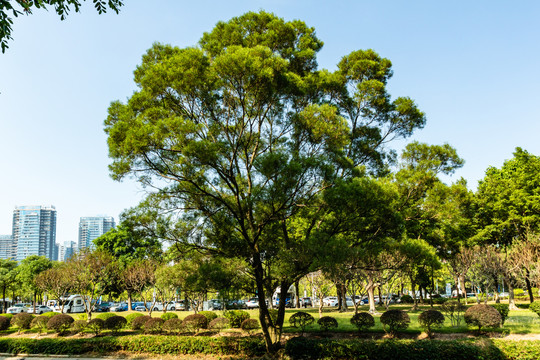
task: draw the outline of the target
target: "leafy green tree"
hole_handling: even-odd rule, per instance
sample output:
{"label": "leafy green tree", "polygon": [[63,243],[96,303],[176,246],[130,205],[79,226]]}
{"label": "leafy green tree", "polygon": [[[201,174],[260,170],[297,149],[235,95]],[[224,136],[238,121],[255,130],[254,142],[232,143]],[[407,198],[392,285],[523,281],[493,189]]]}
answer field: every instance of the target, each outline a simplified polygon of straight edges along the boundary
{"label": "leafy green tree", "polygon": [[[81,0],[0,0],[0,44],[3,54],[8,47],[7,43],[11,38],[13,20],[10,14],[14,17],[25,14],[32,14],[33,9],[46,9],[49,7],[54,7],[55,12],[60,16],[61,20],[65,19],[73,7],[76,13],[80,11],[81,4]],[[109,8],[118,13],[120,8],[123,4],[123,0],[92,0],[95,7],[99,14],[105,13]]]}
{"label": "leafy green tree", "polygon": [[38,274],[35,280],[37,287],[44,292],[46,292],[53,298],[58,300],[61,307],[61,311],[63,314],[64,306],[64,302],[59,301],[72,291],[76,286],[75,282],[74,269],[69,262],[67,263],[59,263],[55,266]]}
{"label": "leafy green tree", "polygon": [[13,260],[7,259],[0,259],[0,286],[2,289],[2,297],[3,301],[2,308],[2,312],[6,312],[6,291],[10,285],[14,283],[16,275],[16,271],[15,270],[17,266],[17,262]]}
{"label": "leafy green tree", "polygon": [[[171,230],[165,237],[230,258],[240,258],[248,263],[259,294],[264,294],[268,284],[278,284],[282,290],[282,299],[291,284],[309,271],[317,249],[354,224],[352,212],[340,222],[330,215],[333,211],[325,195],[340,184],[343,191],[356,177],[387,172],[387,161],[394,156],[386,145],[393,139],[406,137],[425,123],[424,115],[410,98],[402,97],[392,100],[385,86],[392,74],[391,62],[372,51],[355,51],[343,57],[335,71],[317,70],[316,53],[323,47],[313,28],[300,21],[286,22],[271,13],[251,13],[220,23],[210,32],[204,34],[197,47],[182,49],[156,43],[143,57],[143,63],[135,70],[135,81],[140,88],[125,104],[112,102],[105,125],[112,162],[110,166],[113,178],[119,180],[132,174],[141,182],[158,190],[147,198],[147,204],[161,211],[170,220]],[[285,312],[284,302],[279,306],[276,322],[269,314],[267,305],[261,295],[259,318],[268,351],[274,351],[279,345]]]}
{"label": "leafy green tree", "polygon": [[33,293],[33,303],[37,305],[37,296],[40,291],[39,287],[37,286],[36,279],[39,274],[49,269],[53,266],[52,262],[44,256],[31,255],[20,262],[17,276],[20,282],[26,287]]}

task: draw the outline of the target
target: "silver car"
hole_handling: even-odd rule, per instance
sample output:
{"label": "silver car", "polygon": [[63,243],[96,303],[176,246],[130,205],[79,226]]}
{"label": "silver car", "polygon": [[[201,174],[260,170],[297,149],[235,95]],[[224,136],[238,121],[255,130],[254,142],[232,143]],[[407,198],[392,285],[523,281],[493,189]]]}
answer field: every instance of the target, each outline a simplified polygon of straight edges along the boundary
{"label": "silver car", "polygon": [[38,306],[28,308],[26,312],[32,314],[36,313],[37,314],[42,314],[48,312],[52,312],[53,310],[49,307],[45,305],[36,305]]}

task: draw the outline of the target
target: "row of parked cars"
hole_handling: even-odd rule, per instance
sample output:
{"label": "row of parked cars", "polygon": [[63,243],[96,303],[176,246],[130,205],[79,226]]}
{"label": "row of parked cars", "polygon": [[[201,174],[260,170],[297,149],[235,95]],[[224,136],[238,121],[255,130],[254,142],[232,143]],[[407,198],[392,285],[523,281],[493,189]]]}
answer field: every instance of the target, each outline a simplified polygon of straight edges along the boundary
{"label": "row of parked cars", "polygon": [[33,314],[42,314],[47,312],[51,312],[54,310],[49,307],[45,305],[40,305],[32,306],[32,304],[28,303],[17,303],[7,309],[6,312],[12,314],[16,314],[25,312]]}

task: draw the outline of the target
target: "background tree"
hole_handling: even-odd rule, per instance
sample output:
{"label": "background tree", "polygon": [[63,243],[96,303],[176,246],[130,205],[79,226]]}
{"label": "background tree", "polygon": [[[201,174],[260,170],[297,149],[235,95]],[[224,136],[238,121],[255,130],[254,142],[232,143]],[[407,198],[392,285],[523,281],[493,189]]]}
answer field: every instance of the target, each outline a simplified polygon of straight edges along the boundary
{"label": "background tree", "polygon": [[[10,14],[14,17],[24,14],[32,14],[33,9],[48,9],[48,7],[54,7],[55,12],[60,16],[61,20],[65,19],[73,7],[75,12],[79,12],[81,5],[81,0],[0,0],[0,44],[3,54],[8,47],[7,43],[11,38],[13,20]],[[99,14],[105,13],[109,8],[118,13],[120,8],[123,4],[123,0],[92,0],[95,7]]]}
{"label": "background tree", "polygon": [[[145,288],[152,286],[155,282],[155,276],[156,262],[148,259],[140,259],[129,263],[121,269],[121,275],[119,280],[122,288],[127,292],[128,298],[128,305],[129,309],[132,309],[132,298],[133,294],[142,294]],[[146,298],[144,301],[146,307]]]}
{"label": "background tree", "polygon": [[[425,118],[411,99],[403,97],[392,100],[386,90],[386,83],[392,74],[390,61],[370,50],[354,52],[342,58],[335,72],[317,71],[316,54],[322,46],[313,29],[298,21],[287,22],[271,14],[262,12],[248,14],[217,24],[212,31],[203,35],[198,48],[180,49],[156,43],[146,54],[135,72],[135,80],[140,89],[124,104],[117,102],[111,104],[105,126],[113,164],[109,167],[115,180],[131,174],[144,184],[152,184],[158,191],[148,197],[148,203],[168,216],[173,226],[171,238],[200,249],[216,252],[225,257],[242,259],[248,263],[259,294],[265,293],[265,285],[273,280],[280,284],[283,299],[290,285],[308,272],[313,262],[315,243],[332,241],[330,234],[345,230],[324,225],[332,210],[324,200],[324,193],[340,181],[346,183],[367,173],[379,174],[386,171],[386,161],[394,155],[385,146],[392,139],[409,136],[415,129],[424,126]],[[264,299],[259,297],[259,318],[268,351],[274,351],[279,345],[286,304],[280,303],[276,322],[270,316]],[[196,235],[186,239],[185,233]]]}
{"label": "background tree", "polygon": [[33,293],[33,303],[37,305],[37,297],[40,290],[37,285],[36,280],[38,274],[51,268],[52,266],[52,262],[44,256],[31,255],[20,262],[17,276],[20,282],[26,287]]}
{"label": "background tree", "polygon": [[74,269],[69,261],[66,263],[59,263],[51,268],[38,274],[35,280],[37,286],[41,291],[46,292],[49,296],[49,298],[57,299],[61,307],[60,312],[63,313],[65,302],[61,301],[61,298],[69,294],[76,286],[75,279]]}
{"label": "background tree", "polygon": [[7,307],[6,306],[6,291],[9,287],[11,285],[15,282],[17,262],[13,260],[9,259],[0,259],[0,286],[2,290],[2,312],[6,312]]}

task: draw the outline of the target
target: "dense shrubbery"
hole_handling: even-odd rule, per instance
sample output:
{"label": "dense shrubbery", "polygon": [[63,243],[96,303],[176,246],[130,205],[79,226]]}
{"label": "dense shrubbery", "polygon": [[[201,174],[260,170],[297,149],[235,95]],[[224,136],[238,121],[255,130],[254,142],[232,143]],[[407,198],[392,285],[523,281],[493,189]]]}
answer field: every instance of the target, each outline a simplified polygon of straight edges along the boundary
{"label": "dense shrubbery", "polygon": [[465,305],[460,302],[456,300],[450,300],[441,305],[442,310],[449,319],[450,319],[452,326],[456,327],[459,326],[462,319],[462,314],[466,309]]}
{"label": "dense shrubbery", "polygon": [[182,331],[183,327],[183,322],[181,319],[177,318],[172,318],[168,320],[167,320],[163,323],[162,330],[167,332],[170,333],[179,333]]}
{"label": "dense shrubbery", "polygon": [[179,316],[174,313],[164,313],[159,317],[165,321],[172,319],[177,319],[178,317]]}
{"label": "dense shrubbery", "polygon": [[34,317],[35,316],[33,316],[27,313],[23,312],[15,315],[11,320],[11,325],[12,325],[18,328],[19,332],[23,329],[30,329],[31,323]]}
{"label": "dense shrubbery", "polygon": [[205,316],[207,319],[209,324],[212,320],[213,320],[219,316],[214,312],[212,311],[200,311],[198,314]]}
{"label": "dense shrubbery", "polygon": [[359,331],[364,331],[375,325],[375,321],[372,315],[366,312],[360,312],[353,315],[353,316],[350,320],[351,324],[352,324],[357,327]]}
{"label": "dense shrubbery", "polygon": [[410,323],[410,318],[406,312],[401,310],[396,309],[392,309],[385,312],[381,315],[380,320],[383,325],[384,330],[394,335],[397,331],[407,329]]}
{"label": "dense shrubbery", "polygon": [[332,317],[328,316],[325,316],[318,319],[317,323],[324,331],[328,331],[330,329],[334,329],[338,327],[338,323],[336,319]]}
{"label": "dense shrubbery", "polygon": [[10,326],[10,322],[11,322],[9,318],[2,316],[0,316],[0,330],[8,330]]}
{"label": "dense shrubbery", "polygon": [[222,317],[218,317],[210,322],[208,326],[208,328],[216,330],[221,330],[226,329],[230,327],[230,321],[226,318]]}
{"label": "dense shrubbery", "polygon": [[245,320],[250,318],[250,316],[248,312],[243,310],[230,310],[224,312],[224,317],[230,320],[230,326],[234,328],[238,328],[240,327],[242,322]]}
{"label": "dense shrubbery", "polygon": [[260,329],[260,325],[258,321],[255,319],[245,319],[242,323],[241,325],[241,329],[246,332],[251,333],[251,331]]}
{"label": "dense shrubbery", "polygon": [[41,315],[34,318],[31,322],[30,326],[33,328],[34,328],[38,329],[38,333],[41,334],[42,331],[47,329],[47,324],[50,318],[46,316]]}
{"label": "dense shrubbery", "polygon": [[492,305],[499,313],[501,316],[501,324],[504,324],[505,320],[508,318],[509,312],[509,306],[510,305],[506,304],[497,303]]}
{"label": "dense shrubbery", "polygon": [[191,331],[197,332],[201,329],[206,329],[208,326],[208,320],[204,315],[198,314],[193,314],[186,317],[183,322],[183,326],[186,330]]}
{"label": "dense shrubbery", "polygon": [[163,324],[164,324],[164,320],[160,318],[150,318],[145,322],[143,327],[144,333],[149,334],[157,334],[161,333]]}
{"label": "dense shrubbery", "polygon": [[95,316],[95,318],[101,319],[105,321],[110,318],[119,315],[117,315],[113,313],[105,312],[106,313],[101,313]]}
{"label": "dense shrubbery", "polygon": [[83,320],[76,320],[71,326],[71,330],[75,332],[76,333],[80,333],[85,331],[88,325],[87,321]]}
{"label": "dense shrubbery", "polygon": [[95,318],[88,322],[87,327],[87,328],[97,336],[98,335],[102,332],[105,327],[105,321],[101,319],[97,318]]}
{"label": "dense shrubbery", "polygon": [[3,314],[0,314],[1,318],[2,317],[8,318],[11,322],[12,317],[13,319],[13,314],[7,313]]}
{"label": "dense shrubbery", "polygon": [[419,315],[418,320],[419,324],[425,329],[429,337],[432,337],[432,330],[439,327],[443,326],[445,319],[444,315],[440,311],[436,310],[426,310]]}
{"label": "dense shrubbery", "polygon": [[71,325],[74,321],[74,320],[71,316],[63,314],[59,314],[54,316],[49,319],[47,324],[47,328],[54,331],[59,334],[63,334],[67,331],[68,331]]}
{"label": "dense shrubbery", "polygon": [[540,316],[540,302],[537,301],[532,303],[529,306],[529,310],[533,311],[535,313],[539,316]]}
{"label": "dense shrubbery", "polygon": [[131,313],[125,317],[127,322],[127,326],[131,327],[133,320],[139,317],[145,316],[143,314],[139,313]]}
{"label": "dense shrubbery", "polygon": [[152,317],[145,315],[143,316],[137,317],[134,319],[133,320],[131,324],[131,328],[134,330],[141,330],[146,322]]}
{"label": "dense shrubbery", "polygon": [[[60,314],[62,313],[56,312],[48,312],[41,314],[41,316],[45,316],[49,318],[53,318],[52,317]],[[85,313],[84,315],[86,315]]]}
{"label": "dense shrubbery", "polygon": [[301,329],[302,333],[304,332],[306,327],[314,323],[315,321],[314,317],[310,314],[309,313],[300,311],[295,313],[289,318],[289,322],[293,327]]}
{"label": "dense shrubbery", "polygon": [[401,298],[401,303],[408,304],[410,304],[414,302],[414,299],[409,295],[402,295]]}
{"label": "dense shrubbery", "polygon": [[110,330],[114,333],[116,333],[127,325],[127,321],[124,317],[115,315],[115,316],[110,317],[105,320],[105,328]]}
{"label": "dense shrubbery", "polygon": [[488,327],[495,328],[500,326],[502,318],[499,312],[493,307],[489,305],[483,304],[479,304],[471,307],[465,312],[464,317],[466,323],[471,326],[478,326],[478,331],[480,332],[482,327]]}

